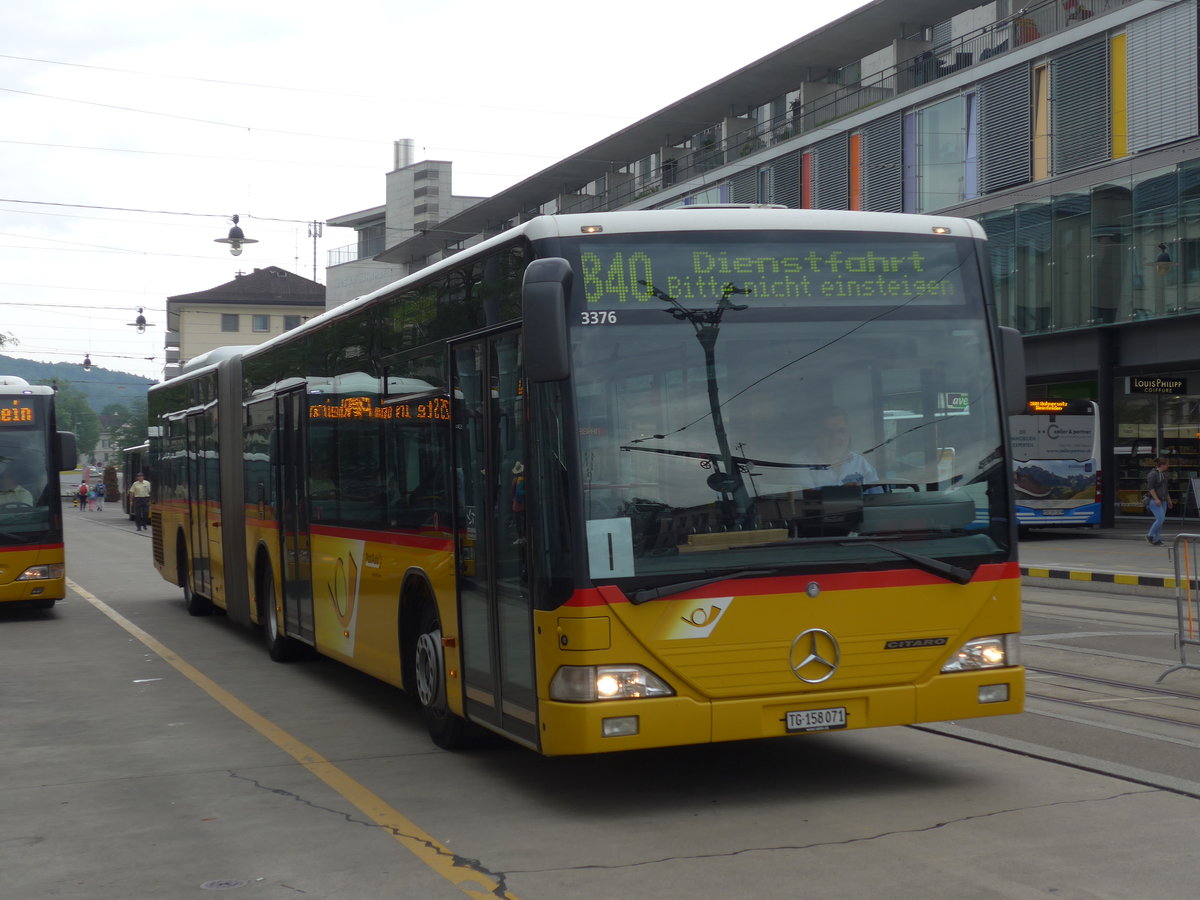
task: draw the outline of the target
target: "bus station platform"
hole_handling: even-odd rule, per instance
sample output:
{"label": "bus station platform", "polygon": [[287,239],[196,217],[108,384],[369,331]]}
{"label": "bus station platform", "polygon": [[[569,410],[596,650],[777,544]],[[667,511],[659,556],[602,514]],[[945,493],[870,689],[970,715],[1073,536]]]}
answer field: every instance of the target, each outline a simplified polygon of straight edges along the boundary
{"label": "bus station platform", "polygon": [[1163,546],[1151,546],[1144,537],[1150,523],[1149,518],[1119,516],[1113,528],[1054,528],[1036,529],[1023,536],[1019,545],[1019,562],[1024,585],[1041,587],[1093,589],[1111,593],[1126,593],[1147,596],[1174,597],[1176,585],[1173,543],[1177,534],[1200,534],[1200,521],[1168,516],[1162,532]]}

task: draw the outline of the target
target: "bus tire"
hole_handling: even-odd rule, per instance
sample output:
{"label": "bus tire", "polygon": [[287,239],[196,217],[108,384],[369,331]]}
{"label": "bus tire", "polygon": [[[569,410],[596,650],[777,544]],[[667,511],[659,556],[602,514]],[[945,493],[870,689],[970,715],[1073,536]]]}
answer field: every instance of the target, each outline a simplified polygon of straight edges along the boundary
{"label": "bus tire", "polygon": [[416,696],[427,729],[433,742],[439,747],[449,750],[461,748],[466,742],[466,722],[450,710],[447,701],[445,666],[440,623],[435,603],[430,597],[422,603],[413,654]]}
{"label": "bus tire", "polygon": [[306,647],[300,642],[283,634],[278,621],[278,612],[275,601],[275,588],[273,570],[267,565],[260,577],[260,590],[258,591],[259,619],[263,626],[264,639],[270,658],[277,662],[290,662],[301,658],[305,655]]}
{"label": "bus tire", "polygon": [[213,606],[211,600],[195,593],[190,586],[189,566],[187,552],[181,540],[177,550],[177,577],[183,592],[184,605],[189,615],[196,617],[208,616],[213,612]]}

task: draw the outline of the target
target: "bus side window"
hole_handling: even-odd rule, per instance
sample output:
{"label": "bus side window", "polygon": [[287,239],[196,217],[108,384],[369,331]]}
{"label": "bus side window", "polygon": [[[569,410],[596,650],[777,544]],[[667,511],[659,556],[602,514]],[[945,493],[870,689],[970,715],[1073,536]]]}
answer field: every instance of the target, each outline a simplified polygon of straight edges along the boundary
{"label": "bus side window", "polygon": [[386,487],[389,525],[402,528],[445,527],[449,520],[449,488],[446,462],[449,458],[446,430],[426,420],[417,420],[412,424],[396,424],[388,430],[387,447],[388,467],[392,480]]}

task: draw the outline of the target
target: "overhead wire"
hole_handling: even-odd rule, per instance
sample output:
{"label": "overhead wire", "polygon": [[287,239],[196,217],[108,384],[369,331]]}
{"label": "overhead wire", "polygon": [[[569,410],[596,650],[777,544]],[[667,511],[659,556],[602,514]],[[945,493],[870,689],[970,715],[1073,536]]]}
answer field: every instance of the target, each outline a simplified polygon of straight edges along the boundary
{"label": "overhead wire", "polygon": [[382,94],[371,94],[287,85],[269,84],[140,70],[101,66],[0,53],[0,58],[51,65],[167,79],[228,86],[241,89],[250,88],[295,93],[343,97],[394,103],[424,103],[440,106],[515,112],[525,112],[543,115],[622,120],[628,118],[628,114],[610,113],[599,113],[592,110],[584,112],[558,109],[550,110],[537,108],[491,104],[457,102],[439,98],[435,101],[418,98],[406,98]]}
{"label": "overhead wire", "polygon": [[[38,102],[65,103],[240,131],[367,145],[383,145],[384,139],[364,138],[345,133],[334,135],[317,133],[310,130],[266,128],[210,117],[198,116],[12,87],[0,87],[0,92]],[[95,153],[116,153],[139,157],[175,157],[225,162],[309,166],[366,170],[372,166],[346,162],[283,160],[91,145],[2,139],[0,143],[12,146],[41,147]],[[401,98],[209,78],[122,69],[0,53],[0,59],[122,74],[295,93],[343,96],[395,103],[429,101],[405,101]],[[88,210],[158,216],[229,220],[228,214],[90,204],[10,197],[0,199],[0,203],[14,205],[3,212],[73,217],[70,211]],[[5,237],[22,241],[18,244],[0,244],[0,251],[140,254],[146,256],[202,260],[208,257],[192,254],[154,253],[138,248],[85,243],[6,232]],[[0,284],[15,288],[101,292],[122,295],[137,294],[128,290],[32,283],[13,281]],[[19,309],[115,310],[121,308],[19,301],[0,301],[3,305]],[[550,111],[474,103],[456,103],[439,98],[435,103],[440,106],[498,110],[546,115]],[[535,161],[558,159],[557,155],[525,153],[488,147],[487,155]],[[612,115],[556,109],[553,115],[597,119],[629,119],[628,115]],[[299,225],[317,221],[242,213],[243,219]],[[457,173],[509,178],[522,177],[516,173],[468,172],[460,167]],[[104,216],[77,216],[85,221],[104,221]],[[92,329],[103,332],[121,332],[120,327]],[[392,229],[392,233],[415,233],[415,229]],[[38,351],[27,345],[20,349],[26,352],[58,352],[62,351]],[[476,146],[462,153],[480,153]],[[30,246],[31,241],[53,246]],[[156,300],[163,292],[154,292]],[[455,148],[432,148],[439,151]],[[132,302],[143,304],[139,297]]]}

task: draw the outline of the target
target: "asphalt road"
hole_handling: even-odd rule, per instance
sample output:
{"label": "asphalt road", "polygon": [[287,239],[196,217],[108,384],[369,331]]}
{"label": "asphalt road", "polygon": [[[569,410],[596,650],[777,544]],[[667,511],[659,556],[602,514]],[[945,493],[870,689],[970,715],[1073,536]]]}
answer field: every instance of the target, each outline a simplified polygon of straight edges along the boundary
{"label": "asphalt road", "polygon": [[[791,739],[584,758],[546,759],[493,739],[460,754],[436,750],[403,694],[326,660],[284,666],[270,662],[257,635],[219,617],[192,619],[149,563],[150,542],[119,515],[78,513],[68,520],[69,566],[77,591],[52,611],[0,610],[0,894],[5,900],[197,897],[217,890],[241,897],[399,898],[506,897],[529,899],[738,897],[1175,898],[1195,895],[1195,823],[1200,813],[1190,717],[1200,700],[1157,698],[1179,715],[1131,724],[1103,703],[1063,713],[1055,699],[1033,701],[1047,710],[980,723],[835,733]],[[1034,588],[1027,590],[1027,662],[1039,665],[1031,691],[1074,696],[1077,679],[1104,668],[1138,688],[1170,660],[1169,631],[1153,618],[1163,601]],[[1184,672],[1176,687],[1200,693],[1194,673]]]}

